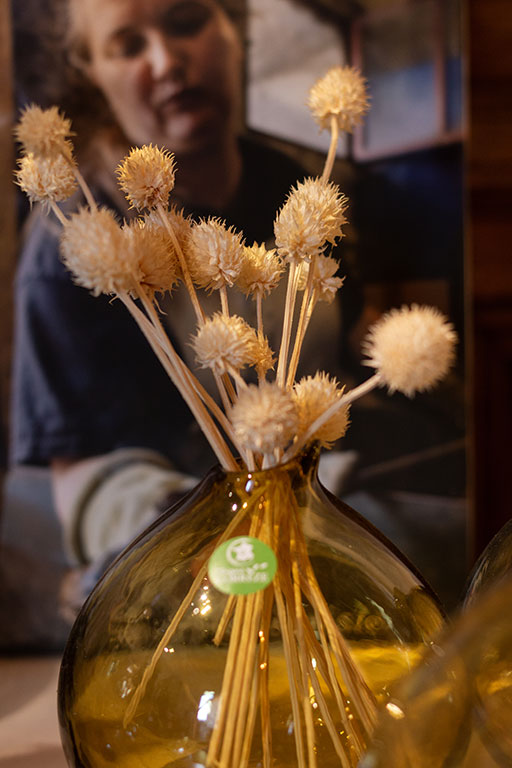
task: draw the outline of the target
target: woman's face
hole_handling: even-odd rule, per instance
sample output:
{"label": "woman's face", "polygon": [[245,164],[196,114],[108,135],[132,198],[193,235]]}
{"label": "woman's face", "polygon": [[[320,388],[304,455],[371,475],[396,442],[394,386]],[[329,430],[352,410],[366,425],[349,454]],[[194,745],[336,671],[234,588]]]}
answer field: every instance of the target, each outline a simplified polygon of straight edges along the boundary
{"label": "woman's face", "polygon": [[103,93],[123,131],[131,143],[164,145],[178,154],[184,154],[213,145],[233,129],[239,106],[240,92],[241,48],[235,27],[214,0],[80,0],[84,39],[91,57],[86,71]]}

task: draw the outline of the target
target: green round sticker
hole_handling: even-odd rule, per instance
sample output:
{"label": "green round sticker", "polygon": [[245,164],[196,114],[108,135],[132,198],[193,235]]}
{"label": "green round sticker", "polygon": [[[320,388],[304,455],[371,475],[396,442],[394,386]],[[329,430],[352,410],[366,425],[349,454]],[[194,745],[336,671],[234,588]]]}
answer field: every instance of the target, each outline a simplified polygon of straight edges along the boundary
{"label": "green round sticker", "polygon": [[227,594],[249,594],[266,588],[273,579],[277,566],[277,561],[273,550],[259,539],[247,536],[240,536],[228,540],[216,549],[210,558],[208,566],[208,574],[211,581],[217,589]]}

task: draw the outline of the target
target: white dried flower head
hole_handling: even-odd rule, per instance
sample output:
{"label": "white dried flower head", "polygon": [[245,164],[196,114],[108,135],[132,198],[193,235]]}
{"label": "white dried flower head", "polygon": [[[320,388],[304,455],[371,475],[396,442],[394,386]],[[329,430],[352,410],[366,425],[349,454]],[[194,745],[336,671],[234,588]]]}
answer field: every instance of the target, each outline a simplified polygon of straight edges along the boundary
{"label": "white dried flower head", "polygon": [[82,208],[72,216],[62,231],[60,245],[62,260],[71,273],[75,282],[88,289],[97,297],[100,293],[112,294],[132,291],[136,283],[140,282],[141,272],[132,250],[126,248],[126,241],[122,231],[111,211],[104,208],[93,210]]}
{"label": "white dried flower head", "polygon": [[[340,388],[337,381],[324,372],[318,372],[313,376],[309,376],[301,379],[294,387],[294,395],[297,404],[299,416],[299,433],[304,433],[313,423],[322,414],[342,396],[344,388]],[[329,420],[314,433],[310,440],[319,441],[322,445],[327,446],[345,435],[349,424],[349,406],[342,407]]]}
{"label": "white dried flower head", "polygon": [[19,160],[19,167],[16,173],[16,182],[26,194],[31,202],[40,202],[44,204],[66,200],[76,191],[78,185],[71,166],[67,160],[61,155],[51,156],[47,158],[30,153]]}
{"label": "white dried flower head", "polygon": [[338,186],[331,182],[326,182],[319,178],[307,178],[292,189],[278,215],[274,224],[275,239],[280,255],[288,260],[299,262],[322,252],[327,243],[335,244],[336,240],[343,236],[341,226],[346,223],[345,212],[348,202],[347,198],[340,191]]}
{"label": "white dried flower head", "polygon": [[303,262],[300,271],[298,285],[299,290],[304,290],[306,286],[311,265],[314,264],[314,269],[313,286],[317,293],[317,299],[328,303],[332,303],[338,290],[343,285],[344,279],[334,276],[338,269],[339,265],[337,261],[333,258],[321,254],[311,263]]}
{"label": "white dried flower head", "polygon": [[15,138],[21,144],[25,155],[30,153],[47,157],[54,156],[64,153],[69,159],[72,155],[72,145],[68,138],[72,133],[70,120],[60,113],[57,107],[53,106],[47,109],[43,109],[36,105],[30,105],[25,108],[15,129]]}
{"label": "white dried flower head", "polygon": [[159,204],[167,206],[169,195],[174,186],[175,180],[175,167],[174,154],[149,144],[138,148],[133,148],[125,159],[118,167],[116,172],[118,177],[120,187],[132,207],[141,210],[145,208],[153,209]]}
{"label": "white dried flower head", "polygon": [[211,291],[226,286],[231,286],[236,280],[242,268],[243,258],[243,235],[235,231],[233,227],[227,227],[219,218],[209,218],[193,225],[190,231],[187,247],[187,261],[192,278],[197,285]]}
{"label": "white dried flower head", "polygon": [[258,386],[252,385],[241,392],[231,411],[231,419],[237,439],[242,448],[264,454],[271,454],[276,449],[283,449],[296,437],[298,426],[298,413],[296,404],[291,391],[280,387],[274,382],[261,382]]}
{"label": "white dried flower head", "polygon": [[267,250],[264,244],[259,245],[255,242],[252,246],[244,246],[242,267],[236,282],[238,287],[245,295],[264,296],[269,294],[278,284],[284,271],[284,266],[275,249]]}
{"label": "white dried flower head", "polygon": [[369,102],[366,87],[366,81],[356,69],[347,66],[332,68],[311,88],[307,102],[314,118],[322,130],[330,128],[330,120],[332,116],[336,117],[340,131],[351,131],[355,126],[360,124],[364,115],[368,110]]}
{"label": "white dried flower head", "polygon": [[393,309],[372,326],[363,345],[363,350],[369,358],[364,364],[375,368],[390,392],[399,391],[410,397],[419,392],[430,389],[446,375],[454,360],[454,348],[457,336],[451,323],[435,308],[413,304],[411,307],[405,306],[399,309]]}
{"label": "white dried flower head", "polygon": [[202,367],[211,369],[218,373],[224,373],[231,367],[238,371],[245,366],[253,363],[254,357],[255,331],[245,320],[235,315],[227,316],[217,312],[199,328],[192,340],[192,344],[198,364]]}
{"label": "white dried flower head", "polygon": [[176,254],[167,234],[163,228],[155,228],[146,225],[144,221],[138,219],[123,227],[122,231],[125,238],[125,247],[131,251],[130,262],[138,263],[141,275],[140,282],[153,293],[157,292],[164,293],[171,290],[178,281],[178,262]]}

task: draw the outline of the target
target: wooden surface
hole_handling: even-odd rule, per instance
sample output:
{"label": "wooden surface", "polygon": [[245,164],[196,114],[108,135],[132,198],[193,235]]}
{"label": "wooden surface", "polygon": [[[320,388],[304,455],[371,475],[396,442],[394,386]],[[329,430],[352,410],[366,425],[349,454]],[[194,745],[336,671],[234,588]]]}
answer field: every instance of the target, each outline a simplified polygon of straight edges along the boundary
{"label": "wooden surface", "polygon": [[67,764],[61,747],[57,716],[57,683],[60,660],[52,657],[42,658],[0,658],[0,768],[66,768]]}
{"label": "wooden surface", "polygon": [[13,137],[12,133],[13,117],[11,69],[11,38],[9,0],[0,0],[0,78],[0,233],[1,241],[0,264],[0,447],[0,480],[2,467],[5,463],[5,447],[7,439],[7,419],[9,396],[10,362],[12,330],[12,280],[14,275],[16,251],[15,236],[15,188],[13,182]]}
{"label": "wooden surface", "polygon": [[474,339],[472,408],[473,424],[473,446],[470,476],[473,482],[474,513],[474,555],[478,553],[511,515],[510,484],[512,413],[512,144],[512,3],[508,0],[465,0],[467,43],[469,54],[468,83],[469,91],[468,200],[468,248],[469,336]]}

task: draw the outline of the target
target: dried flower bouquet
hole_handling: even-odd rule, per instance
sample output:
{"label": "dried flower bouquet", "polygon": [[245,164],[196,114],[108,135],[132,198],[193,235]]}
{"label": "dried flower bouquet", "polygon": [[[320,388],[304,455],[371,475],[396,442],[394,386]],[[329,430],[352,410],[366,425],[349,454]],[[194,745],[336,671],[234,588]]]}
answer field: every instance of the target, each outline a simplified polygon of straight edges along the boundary
{"label": "dried flower bouquet", "polygon": [[[342,767],[351,766],[363,750],[373,726],[376,702],[329,610],[312,569],[291,490],[274,469],[292,460],[314,441],[327,448],[346,433],[350,403],[380,385],[409,396],[433,386],[446,374],[454,358],[455,332],[435,308],[414,306],[391,311],[371,328],[364,344],[365,364],[376,370],[372,377],[350,392],[322,371],[295,382],[300,352],[312,314],[319,301],[331,302],[344,281],[336,275],[339,263],[325,252],[342,238],[347,199],[329,179],[340,131],[351,131],[369,107],[364,82],[357,72],[347,67],[332,70],[310,91],[309,106],[320,127],[331,131],[331,142],[322,177],[305,179],[293,188],[275,219],[275,250],[259,244],[245,245],[242,235],[215,218],[193,222],[169,204],[176,172],[173,154],[151,145],[132,150],[118,169],[119,185],[140,218],[120,225],[111,211],[97,207],[73,159],[70,122],[54,108],[44,111],[32,106],[25,111],[17,128],[17,138],[24,149],[16,179],[32,201],[43,202],[62,222],[61,255],[76,282],[97,295],[104,293],[120,298],[135,319],[169,376],[189,406],[225,471],[239,471],[239,459],[249,471],[269,469],[271,481],[242,507],[217,544],[228,539],[241,526],[275,550],[279,567],[272,585],[262,592],[229,598],[214,641],[220,644],[231,622],[231,634],[219,709],[206,764],[223,768],[247,765],[258,708],[260,712],[264,768],[272,765],[272,748],[269,737],[268,652],[263,641],[268,638],[272,611],[277,610],[288,671],[298,767],[316,766],[315,734],[310,700],[312,690]],[[172,345],[161,323],[157,295],[171,290],[180,280],[185,284],[198,322],[192,343],[198,365],[211,370],[218,389],[220,406],[206,391]],[[156,650],[128,704],[123,722],[126,727],[135,715],[159,659],[206,574],[205,562]],[[286,274],[287,285],[281,340],[274,377],[270,375],[275,360],[264,330],[264,300]],[[230,312],[228,289],[235,287],[256,302],[257,328]],[[67,218],[56,203],[69,197],[80,185],[88,205]],[[219,292],[219,311],[207,317],[196,288]],[[256,369],[258,384],[247,384],[241,372],[248,366]],[[340,725],[353,741],[349,757],[340,737]],[[313,608],[313,624],[304,608],[304,602]],[[325,698],[336,702],[334,716]],[[345,713],[355,711],[355,723]]]}

